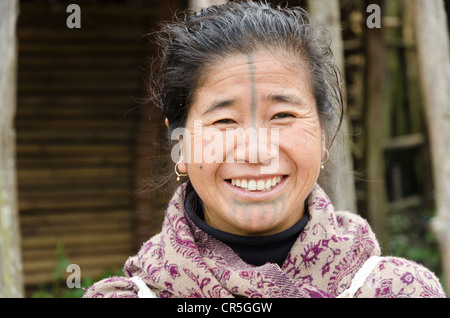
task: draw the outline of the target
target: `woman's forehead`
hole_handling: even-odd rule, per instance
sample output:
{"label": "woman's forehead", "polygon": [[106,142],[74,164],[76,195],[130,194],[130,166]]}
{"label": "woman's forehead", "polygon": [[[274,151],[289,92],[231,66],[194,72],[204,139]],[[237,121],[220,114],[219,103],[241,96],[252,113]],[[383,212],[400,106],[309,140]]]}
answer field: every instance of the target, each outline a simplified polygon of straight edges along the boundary
{"label": "woman's forehead", "polygon": [[308,73],[300,61],[295,62],[296,58],[291,56],[288,60],[269,52],[261,51],[256,53],[246,54],[234,54],[214,61],[202,70],[202,74],[197,86],[197,90],[208,85],[209,89],[213,86],[218,86],[229,83],[229,81],[250,85],[257,80],[262,81],[279,80],[283,77],[296,77],[309,81]]}
{"label": "woman's forehead", "polygon": [[293,66],[292,59],[289,64],[279,57],[271,53],[262,51],[250,54],[236,54],[223,58],[207,68],[203,73],[202,79],[194,93],[194,97],[203,96],[214,91],[214,93],[235,94],[244,89],[251,94],[255,94],[257,87],[263,84],[272,84],[272,88],[289,89],[293,89],[297,88],[303,90],[305,86],[309,86],[309,78],[308,73],[301,63],[295,63],[296,67]]}

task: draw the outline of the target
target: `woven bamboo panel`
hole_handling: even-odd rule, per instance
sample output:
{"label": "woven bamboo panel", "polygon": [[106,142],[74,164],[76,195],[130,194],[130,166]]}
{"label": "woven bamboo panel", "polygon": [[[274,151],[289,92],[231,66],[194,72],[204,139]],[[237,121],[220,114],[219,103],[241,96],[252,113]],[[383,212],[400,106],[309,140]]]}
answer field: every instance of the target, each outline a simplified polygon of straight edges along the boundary
{"label": "woven bamboo panel", "polygon": [[117,270],[121,268],[128,257],[136,252],[135,241],[135,173],[137,126],[140,119],[138,111],[132,111],[138,104],[137,100],[146,96],[145,77],[149,49],[147,40],[138,40],[150,30],[160,14],[160,1],[152,1],[147,4],[123,4],[119,1],[107,5],[81,1],[81,29],[68,29],[66,25],[66,3],[21,1],[20,14],[17,30],[19,41],[18,80],[18,102],[16,120],[18,186],[25,285],[30,286],[51,282],[57,260],[55,254],[57,245],[61,243],[71,263],[80,264],[82,276],[98,277],[107,269]]}

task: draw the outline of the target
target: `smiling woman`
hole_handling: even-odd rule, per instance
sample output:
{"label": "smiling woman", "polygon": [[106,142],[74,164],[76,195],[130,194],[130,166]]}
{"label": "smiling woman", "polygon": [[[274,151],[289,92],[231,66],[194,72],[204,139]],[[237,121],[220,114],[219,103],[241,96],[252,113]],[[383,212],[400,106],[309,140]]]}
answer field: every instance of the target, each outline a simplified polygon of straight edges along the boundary
{"label": "smiling woman", "polygon": [[[149,288],[157,297],[443,297],[444,293],[436,277],[422,266],[403,259],[380,256],[380,249],[374,234],[365,220],[353,213],[336,211],[317,181],[342,116],[342,102],[336,68],[331,59],[328,39],[310,23],[307,13],[299,8],[283,8],[247,1],[208,8],[164,27],[159,34],[162,47],[160,73],[156,81],[155,94],[165,115],[169,134],[180,130],[186,132],[171,138],[178,140],[175,173],[188,175],[188,180],[181,184],[169,204],[161,232],[145,243],[140,252],[126,262],[124,269],[127,278],[110,278],[95,284],[87,290],[85,297],[137,297],[141,288]],[[145,282],[146,287],[133,283],[138,278]]]}

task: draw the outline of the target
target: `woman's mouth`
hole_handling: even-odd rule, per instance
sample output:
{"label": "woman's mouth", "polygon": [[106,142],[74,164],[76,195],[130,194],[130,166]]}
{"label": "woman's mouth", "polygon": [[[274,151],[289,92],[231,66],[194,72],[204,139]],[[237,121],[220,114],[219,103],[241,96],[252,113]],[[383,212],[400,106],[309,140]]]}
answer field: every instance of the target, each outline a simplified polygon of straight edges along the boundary
{"label": "woman's mouth", "polygon": [[273,176],[275,177],[267,178],[254,179],[248,178],[250,179],[242,178],[230,179],[226,180],[236,187],[248,191],[262,192],[263,191],[269,191],[275,187],[275,186],[281,182],[285,176]]}

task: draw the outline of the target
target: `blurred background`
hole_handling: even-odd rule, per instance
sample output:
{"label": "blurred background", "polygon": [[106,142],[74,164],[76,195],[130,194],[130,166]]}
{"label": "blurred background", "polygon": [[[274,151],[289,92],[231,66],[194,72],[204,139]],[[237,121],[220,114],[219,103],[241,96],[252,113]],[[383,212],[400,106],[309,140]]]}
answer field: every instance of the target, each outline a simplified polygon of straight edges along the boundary
{"label": "blurred background", "polygon": [[[8,32],[16,37],[16,74],[9,78],[2,72],[2,84],[9,83],[13,107],[11,113],[14,144],[2,142],[1,161],[7,161],[6,154],[10,150],[12,164],[2,164],[2,171],[13,170],[12,191],[0,197],[0,206],[10,204],[9,222],[2,213],[0,252],[11,257],[0,259],[0,295],[10,297],[81,297],[83,289],[68,289],[66,284],[68,264],[79,264],[83,288],[104,277],[121,274],[121,268],[128,257],[135,254],[143,243],[160,230],[164,210],[176,184],[172,182],[162,189],[154,190],[148,181],[161,170],[173,169],[163,115],[148,100],[147,86],[150,80],[150,64],[156,52],[149,33],[157,29],[159,22],[172,19],[175,14],[219,1],[157,0],[92,0],[88,1],[42,0],[10,0],[13,5],[0,7],[0,19],[17,16],[15,30]],[[309,10],[314,21],[329,28],[333,39],[336,60],[341,69],[346,105],[344,132],[337,140],[328,172],[335,181],[326,185],[336,206],[359,214],[368,219],[381,242],[383,255],[401,256],[421,263],[436,273],[445,286],[443,251],[447,250],[430,226],[431,220],[437,215],[436,178],[433,172],[432,143],[421,74],[416,0],[304,0],[269,2],[300,6]],[[77,3],[81,9],[81,28],[69,29],[66,24],[68,16],[67,5]],[[366,12],[369,4],[377,4],[381,10],[381,28],[368,28],[368,19],[377,19],[375,11]],[[450,1],[440,1],[444,10],[450,8]],[[448,20],[444,12],[446,31],[448,37]]]}

